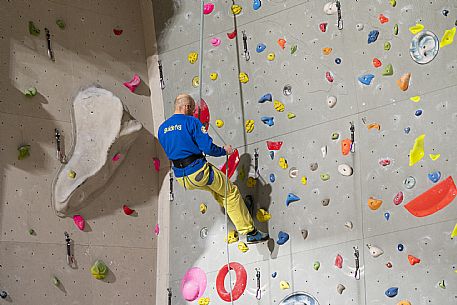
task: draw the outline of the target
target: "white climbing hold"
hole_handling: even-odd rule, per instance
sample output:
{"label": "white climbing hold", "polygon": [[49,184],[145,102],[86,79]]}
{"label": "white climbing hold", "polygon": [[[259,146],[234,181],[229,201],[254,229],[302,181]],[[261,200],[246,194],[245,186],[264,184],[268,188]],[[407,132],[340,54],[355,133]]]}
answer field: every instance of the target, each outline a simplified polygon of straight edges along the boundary
{"label": "white climbing hold", "polygon": [[369,252],[371,256],[376,257],[377,257],[383,254],[384,253],[383,250],[378,247],[374,246],[370,244],[367,244],[368,249],[369,247]]}
{"label": "white climbing hold", "polygon": [[337,7],[336,2],[329,2],[325,4],[323,10],[327,15],[333,15],[337,13],[338,12],[338,8]]}
{"label": "white climbing hold", "polygon": [[298,169],[296,167],[292,167],[289,171],[289,177],[292,178],[296,178],[298,175]]}
{"label": "white climbing hold", "polygon": [[322,157],[325,158],[327,154],[327,146],[322,146],[321,149]]}
{"label": "white climbing hold", "polygon": [[333,108],[336,104],[337,102],[337,98],[334,96],[330,96],[328,97],[327,98],[327,104],[329,108]]}
{"label": "white climbing hold", "polygon": [[353,171],[352,167],[346,164],[340,164],[338,167],[338,171],[341,175],[346,176],[351,176],[353,173]]}
{"label": "white climbing hold", "polygon": [[364,25],[362,23],[358,23],[357,25],[356,23],[356,28],[358,31],[362,31],[364,29]]}
{"label": "white climbing hold", "polygon": [[349,228],[347,229],[352,229],[353,227],[353,223],[350,221],[346,221],[345,223],[345,227]]}
{"label": "white climbing hold", "polygon": [[339,294],[342,294],[345,289],[346,289],[344,285],[340,284],[338,284],[336,289]]}

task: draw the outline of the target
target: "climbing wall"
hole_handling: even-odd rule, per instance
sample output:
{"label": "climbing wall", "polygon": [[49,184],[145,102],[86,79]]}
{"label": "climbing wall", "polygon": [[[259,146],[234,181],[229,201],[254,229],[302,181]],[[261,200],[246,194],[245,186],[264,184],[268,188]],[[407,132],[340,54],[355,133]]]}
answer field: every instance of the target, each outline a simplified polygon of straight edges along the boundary
{"label": "climbing wall", "polygon": [[[457,24],[457,4],[453,1],[380,0],[376,1],[341,0],[339,30],[337,6],[326,1],[208,1],[205,7],[203,38],[204,54],[199,54],[200,1],[154,1],[156,29],[165,82],[164,99],[168,116],[173,113],[173,100],[178,93],[188,92],[198,101],[198,62],[203,56],[202,97],[209,106],[211,116],[209,132],[217,144],[229,143],[240,151],[240,163],[232,179],[239,187],[243,195],[253,195],[254,201],[253,218],[261,208],[272,216],[270,220],[256,218],[256,226],[270,234],[272,241],[246,247],[237,241],[226,246],[226,226],[223,211],[209,194],[201,191],[185,191],[175,182],[175,199],[171,204],[170,284],[173,304],[207,304],[223,304],[220,294],[224,287],[216,288],[216,278],[229,259],[243,265],[247,273],[246,289],[234,304],[294,304],[290,293],[305,292],[321,304],[399,304],[454,304],[457,300],[457,269],[456,252],[457,216],[455,180],[457,175],[455,144],[457,116],[457,46],[452,42]],[[180,290],[184,274],[190,267],[199,267],[206,273],[207,285],[201,299],[185,301]],[[279,150],[268,149],[266,141],[283,142]],[[223,165],[224,158],[209,158],[217,166]],[[232,273],[232,285],[240,285],[242,280]],[[258,176],[255,169],[256,149],[258,153]],[[229,292],[229,276],[225,277],[225,289]],[[410,56],[410,44],[417,46]],[[256,280],[260,270],[260,285]]]}
{"label": "climbing wall", "polygon": [[[0,290],[7,293],[6,299],[0,299],[1,304],[152,304],[155,297],[156,245],[154,230],[157,220],[156,196],[158,185],[157,176],[152,159],[155,155],[151,104],[147,88],[142,83],[133,94],[123,84],[137,73],[147,84],[147,75],[140,7],[137,1],[0,1],[0,235]],[[98,84],[117,95],[128,108],[132,116],[141,121],[144,127],[122,164],[106,187],[79,214],[86,219],[85,231],[78,230],[71,217],[58,218],[51,204],[52,183],[61,165],[56,156],[55,127],[61,132],[62,148],[69,156],[72,142],[71,104],[79,89]],[[104,281],[92,278],[90,269],[95,260],[104,260],[110,271]],[[64,231],[69,232],[76,264],[72,269],[67,263]],[[49,29],[55,63],[48,58],[45,28]],[[30,145],[29,155],[18,161],[18,147]],[[124,204],[137,211],[131,216],[125,215],[122,208]],[[41,32],[36,36],[29,32],[29,21]],[[31,88],[36,88],[35,96],[27,96],[23,93]],[[58,284],[53,283],[54,278],[58,279]]]}

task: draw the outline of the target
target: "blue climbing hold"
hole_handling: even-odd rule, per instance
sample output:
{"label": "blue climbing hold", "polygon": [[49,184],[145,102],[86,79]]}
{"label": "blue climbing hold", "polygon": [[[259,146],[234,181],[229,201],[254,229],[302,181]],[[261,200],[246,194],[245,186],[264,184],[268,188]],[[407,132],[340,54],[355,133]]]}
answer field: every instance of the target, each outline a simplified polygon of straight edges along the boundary
{"label": "blue climbing hold", "polygon": [[270,117],[264,116],[262,117],[261,118],[262,122],[267,125],[269,126],[273,126],[274,124],[274,117]]}
{"label": "blue climbing hold", "polygon": [[270,182],[273,183],[275,182],[275,176],[272,172],[269,177]]}
{"label": "blue climbing hold", "polygon": [[341,64],[342,61],[341,58],[336,58],[335,61],[336,64]]}
{"label": "blue climbing hold", "polygon": [[411,129],[410,127],[408,127],[404,128],[404,130],[405,134],[409,134],[409,133]]}
{"label": "blue climbing hold", "polygon": [[270,93],[268,93],[264,95],[259,99],[259,101],[257,102],[261,103],[265,103],[263,102],[270,101],[271,103],[272,99],[272,94]]}
{"label": "blue climbing hold", "polygon": [[435,183],[439,181],[441,177],[441,175],[440,171],[436,171],[428,174],[428,178],[434,183]]}
{"label": "blue climbing hold", "polygon": [[266,45],[262,43],[259,43],[256,48],[257,53],[261,53],[262,52],[266,49]]}
{"label": "blue climbing hold", "polygon": [[372,80],[374,77],[374,75],[372,74],[367,74],[365,75],[361,75],[363,76],[358,77],[359,82],[365,85],[370,85]]}
{"label": "blue climbing hold", "polygon": [[277,243],[278,245],[282,245],[286,243],[289,239],[289,234],[285,233],[287,232],[280,231],[278,234],[278,238]]}
{"label": "blue climbing hold", "polygon": [[404,248],[403,244],[398,244],[397,246],[397,250],[401,252],[402,250],[403,252]]}
{"label": "blue climbing hold", "polygon": [[273,277],[271,278],[276,278],[277,274],[277,272],[273,272],[271,276]]}
{"label": "blue climbing hold", "polygon": [[288,206],[293,202],[295,202],[301,200],[299,199],[301,198],[296,195],[292,193],[289,193],[287,196],[286,202],[286,206]]}
{"label": "blue climbing hold", "polygon": [[388,221],[390,218],[390,212],[385,212],[384,215],[385,219]]}
{"label": "blue climbing hold", "polygon": [[385,291],[385,295],[388,297],[392,298],[396,296],[398,293],[398,287],[392,287],[390,288]]}
{"label": "blue climbing hold", "polygon": [[273,160],[275,155],[274,151],[270,151],[269,153],[271,160]]}
{"label": "blue climbing hold", "polygon": [[368,44],[375,42],[377,40],[379,33],[379,31],[377,30],[372,30],[368,35]]}
{"label": "blue climbing hold", "polygon": [[261,6],[261,1],[259,0],[254,0],[253,3],[253,8],[254,10],[258,10]]}
{"label": "blue climbing hold", "polygon": [[415,116],[417,116],[417,117],[421,115],[422,115],[423,111],[420,109],[419,109],[415,111]]}

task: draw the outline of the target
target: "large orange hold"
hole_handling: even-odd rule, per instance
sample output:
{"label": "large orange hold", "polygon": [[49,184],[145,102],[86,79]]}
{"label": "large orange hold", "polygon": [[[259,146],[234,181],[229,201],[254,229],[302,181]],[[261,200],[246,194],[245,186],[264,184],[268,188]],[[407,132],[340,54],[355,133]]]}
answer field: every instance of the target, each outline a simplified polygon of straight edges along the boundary
{"label": "large orange hold", "polygon": [[412,255],[408,255],[408,260],[411,265],[416,265],[414,264],[420,263],[421,260],[418,258]]}
{"label": "large orange hold", "polygon": [[324,48],[323,47],[322,51],[324,55],[328,55],[332,52],[332,48],[328,47]]}
{"label": "large orange hold", "polygon": [[406,91],[409,87],[409,82],[411,77],[411,73],[405,73],[400,79],[396,81],[397,83],[397,84],[402,91]]}
{"label": "large orange hold", "polygon": [[286,40],[282,38],[281,38],[279,39],[278,40],[278,45],[283,49],[285,49]]}
{"label": "large orange hold", "polygon": [[350,151],[352,142],[350,139],[344,139],[344,141],[343,139],[341,143],[342,147],[341,145],[342,153],[344,155],[348,155]]}
{"label": "large orange hold", "polygon": [[367,202],[369,207],[371,210],[375,210],[379,209],[379,208],[382,204],[382,200],[376,199],[372,197],[370,197]]}

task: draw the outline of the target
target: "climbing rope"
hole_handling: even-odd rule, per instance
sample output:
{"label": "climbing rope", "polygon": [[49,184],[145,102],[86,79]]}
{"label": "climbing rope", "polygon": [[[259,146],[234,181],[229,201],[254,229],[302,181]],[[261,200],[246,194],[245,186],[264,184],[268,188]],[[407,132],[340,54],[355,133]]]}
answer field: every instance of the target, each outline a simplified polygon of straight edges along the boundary
{"label": "climbing rope", "polygon": [[202,79],[203,59],[203,39],[204,19],[204,0],[201,0],[200,15],[200,40],[199,61],[199,98],[197,103],[198,113],[198,119],[200,120],[201,111],[200,107],[201,105],[202,93]]}

